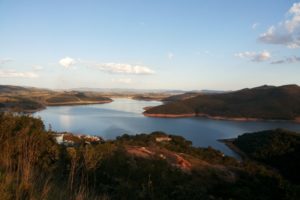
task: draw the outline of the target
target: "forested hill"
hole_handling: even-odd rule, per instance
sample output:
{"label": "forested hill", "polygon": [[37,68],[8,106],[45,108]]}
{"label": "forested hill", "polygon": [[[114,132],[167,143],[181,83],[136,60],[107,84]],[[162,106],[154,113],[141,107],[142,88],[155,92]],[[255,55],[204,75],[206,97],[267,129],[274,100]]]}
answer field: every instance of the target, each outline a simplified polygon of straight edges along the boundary
{"label": "forested hill", "polygon": [[143,113],[147,116],[159,117],[160,116],[165,117],[172,116],[176,117],[176,115],[198,116],[203,116],[221,118],[234,118],[243,120],[244,118],[249,119],[263,119],[286,120],[296,120],[300,121],[300,87],[297,85],[286,85],[278,87],[270,86],[264,86],[248,89],[248,88],[232,92],[217,94],[204,94],[191,98],[166,104],[148,109]]}
{"label": "forested hill", "polygon": [[293,132],[287,130],[277,129],[275,130],[270,130],[244,134],[238,137],[233,143],[235,145],[247,155],[251,158],[262,162],[277,168],[286,178],[300,185],[300,133]]}

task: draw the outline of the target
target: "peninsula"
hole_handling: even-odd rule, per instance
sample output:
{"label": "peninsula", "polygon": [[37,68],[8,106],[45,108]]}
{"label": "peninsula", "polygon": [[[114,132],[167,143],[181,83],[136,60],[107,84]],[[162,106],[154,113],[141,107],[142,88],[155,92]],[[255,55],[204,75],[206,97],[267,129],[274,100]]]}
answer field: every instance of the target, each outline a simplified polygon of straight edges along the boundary
{"label": "peninsula", "polygon": [[297,122],[300,122],[300,87],[297,85],[286,85],[277,87],[264,85],[259,87],[248,89],[248,88],[236,91],[224,93],[206,94],[200,94],[194,97],[168,103],[145,110],[144,115],[151,117],[205,117],[215,119],[223,119],[243,121],[252,120],[289,120]]}
{"label": "peninsula", "polygon": [[22,112],[29,113],[38,111],[46,108],[46,106],[76,105],[91,104],[97,104],[108,103],[112,102],[112,99],[105,97],[100,93],[94,92],[68,91],[55,91],[47,89],[43,89],[30,87],[22,87],[18,86],[0,85],[0,111],[5,111]]}

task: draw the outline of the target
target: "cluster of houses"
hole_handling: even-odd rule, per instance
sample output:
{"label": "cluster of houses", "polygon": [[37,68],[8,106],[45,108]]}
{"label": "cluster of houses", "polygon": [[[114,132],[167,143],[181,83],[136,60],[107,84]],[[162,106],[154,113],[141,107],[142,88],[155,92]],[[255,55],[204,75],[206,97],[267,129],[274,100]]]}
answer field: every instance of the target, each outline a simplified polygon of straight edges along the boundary
{"label": "cluster of houses", "polygon": [[69,133],[63,133],[59,134],[56,134],[54,135],[55,139],[58,144],[62,144],[68,146],[72,146],[76,144],[82,143],[83,142],[86,144],[99,143],[103,141],[103,139],[102,138],[98,136],[82,135],[76,135]]}
{"label": "cluster of houses", "polygon": [[168,142],[172,140],[173,139],[167,136],[159,136],[161,137],[157,137],[155,138],[156,142]]}
{"label": "cluster of houses", "polygon": [[[81,143],[88,144],[93,144],[100,143],[104,141],[101,137],[97,136],[85,135],[75,135],[71,133],[65,132],[58,134],[54,134],[54,137],[57,143],[60,144],[67,146],[73,146],[77,144],[83,144]],[[160,136],[155,138],[156,142],[168,142],[172,140],[173,139],[167,136]]]}

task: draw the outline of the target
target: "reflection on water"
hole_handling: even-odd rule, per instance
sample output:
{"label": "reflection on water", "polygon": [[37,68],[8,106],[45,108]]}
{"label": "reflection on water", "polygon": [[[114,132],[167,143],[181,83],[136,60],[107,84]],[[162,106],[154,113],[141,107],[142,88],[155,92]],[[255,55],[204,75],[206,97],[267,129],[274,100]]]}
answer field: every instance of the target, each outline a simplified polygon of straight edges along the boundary
{"label": "reflection on water", "polygon": [[58,115],[59,123],[62,124],[63,124],[65,129],[70,129],[71,125],[71,117],[68,115],[60,115],[59,117]]}
{"label": "reflection on water", "polygon": [[213,120],[201,118],[178,118],[174,119],[162,118],[153,118],[145,117],[141,114],[144,107],[162,104],[157,101],[140,101],[129,99],[114,99],[113,103],[92,105],[68,106],[49,107],[45,110],[35,113],[34,116],[40,116],[44,122],[46,126],[50,124],[53,130],[58,131],[67,131],[75,133],[91,134],[101,136],[106,139],[112,139],[125,133],[131,134],[148,133],[155,131],[163,131],[170,134],[180,135],[193,142],[194,146],[200,146],[204,147],[211,146],[222,151],[227,155],[236,156],[232,151],[223,144],[217,141],[218,139],[231,138],[235,137],[246,132],[258,131],[267,129],[282,128],[298,131],[300,131],[300,124],[285,122],[242,122],[219,120]]}

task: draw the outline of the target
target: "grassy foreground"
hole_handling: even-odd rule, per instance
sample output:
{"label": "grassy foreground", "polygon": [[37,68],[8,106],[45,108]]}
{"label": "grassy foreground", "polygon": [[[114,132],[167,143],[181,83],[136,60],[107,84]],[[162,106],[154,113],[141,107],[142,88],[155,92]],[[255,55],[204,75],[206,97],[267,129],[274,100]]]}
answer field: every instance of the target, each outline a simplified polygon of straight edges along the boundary
{"label": "grassy foreground", "polygon": [[55,132],[45,129],[41,120],[25,116],[19,116],[8,114],[0,114],[0,192],[2,200],[19,199],[99,199],[241,199],[299,199],[299,188],[285,180],[279,173],[262,165],[249,161],[241,162],[229,157],[225,156],[220,152],[211,148],[194,148],[190,142],[179,136],[168,135],[158,132],[133,136],[123,135],[112,141],[101,141],[94,143],[87,143],[83,140],[79,140],[71,145],[58,145],[54,138]]}

